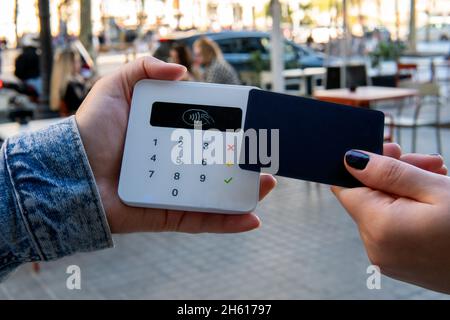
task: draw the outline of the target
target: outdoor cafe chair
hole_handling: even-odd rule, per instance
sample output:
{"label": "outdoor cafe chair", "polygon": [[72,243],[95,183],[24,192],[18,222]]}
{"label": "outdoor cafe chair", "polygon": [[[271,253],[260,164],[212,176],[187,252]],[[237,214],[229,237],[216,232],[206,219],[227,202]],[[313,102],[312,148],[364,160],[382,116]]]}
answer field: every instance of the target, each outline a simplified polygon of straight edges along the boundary
{"label": "outdoor cafe chair", "polygon": [[[412,152],[416,152],[417,138],[417,131],[419,126],[436,126],[436,143],[438,152],[441,153],[442,149],[442,143],[440,133],[440,115],[442,104],[442,98],[440,94],[440,87],[438,83],[432,82],[423,83],[414,81],[401,81],[398,87],[416,89],[418,92],[418,97],[411,102],[414,109],[412,122],[411,124],[398,122],[393,125],[398,126],[412,126]],[[420,115],[424,106],[434,106],[434,120],[430,121],[420,120]],[[398,117],[400,117],[402,113],[403,105],[399,109]]]}
{"label": "outdoor cafe chair", "polygon": [[419,66],[415,63],[403,63],[397,62],[397,66],[396,81],[398,86],[402,80],[409,80],[407,79],[414,80],[418,80],[416,79],[418,67]]}
{"label": "outdoor cafe chair", "polygon": [[[355,87],[367,86],[371,84],[368,76],[366,64],[359,64],[357,65],[350,65],[346,66],[346,88]],[[341,88],[341,66],[329,66],[326,68],[325,83],[325,89],[336,89]]]}

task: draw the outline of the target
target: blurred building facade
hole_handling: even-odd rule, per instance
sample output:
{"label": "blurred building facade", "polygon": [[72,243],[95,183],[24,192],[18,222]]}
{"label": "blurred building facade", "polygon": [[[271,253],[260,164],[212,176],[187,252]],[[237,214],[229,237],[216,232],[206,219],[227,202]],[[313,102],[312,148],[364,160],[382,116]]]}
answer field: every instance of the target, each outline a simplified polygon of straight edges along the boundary
{"label": "blurred building facade", "polygon": [[[177,30],[186,30],[190,29],[216,31],[227,29],[249,29],[266,30],[270,29],[271,21],[268,11],[269,0],[106,0],[91,0],[92,9],[93,33],[98,34],[105,29],[106,21],[113,21],[120,26],[131,28],[139,27],[144,30],[153,30],[164,35]],[[343,19],[340,10],[341,0],[279,0],[282,4],[286,36],[299,37],[299,41],[304,41],[312,29],[316,29],[318,39],[336,36],[335,30],[324,30],[330,26],[337,28]],[[352,32],[357,35],[363,33],[365,28],[372,29],[381,25],[390,30],[392,34],[406,37],[409,15],[409,0],[352,0],[350,4],[348,14]],[[39,29],[37,15],[37,0],[2,0],[2,9],[0,13],[0,38],[6,38],[11,43],[15,43],[15,31],[19,36],[25,33],[36,33]],[[80,0],[50,0],[52,32],[55,36],[61,29],[61,20],[64,20],[64,26],[69,34],[77,35],[79,31]],[[450,0],[417,0],[417,26],[442,20],[450,24]],[[14,7],[18,3],[17,14],[17,31],[15,28]]]}

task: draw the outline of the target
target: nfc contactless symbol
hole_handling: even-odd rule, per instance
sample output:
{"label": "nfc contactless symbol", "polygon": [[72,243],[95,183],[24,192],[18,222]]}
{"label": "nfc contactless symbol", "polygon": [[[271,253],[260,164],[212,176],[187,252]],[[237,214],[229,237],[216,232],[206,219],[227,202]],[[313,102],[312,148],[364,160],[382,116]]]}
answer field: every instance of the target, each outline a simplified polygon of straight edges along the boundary
{"label": "nfc contactless symbol", "polygon": [[196,121],[197,122],[201,122],[202,125],[212,125],[214,124],[214,120],[205,110],[199,109],[189,109],[184,112],[182,116],[182,120],[188,125],[194,127]]}

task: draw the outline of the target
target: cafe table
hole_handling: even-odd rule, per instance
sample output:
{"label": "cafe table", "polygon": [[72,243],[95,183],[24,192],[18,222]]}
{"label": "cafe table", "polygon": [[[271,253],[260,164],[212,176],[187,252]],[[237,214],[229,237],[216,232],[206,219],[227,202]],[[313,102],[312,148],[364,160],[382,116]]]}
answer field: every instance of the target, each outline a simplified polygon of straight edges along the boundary
{"label": "cafe table", "polygon": [[414,98],[418,96],[418,92],[416,89],[368,86],[361,87],[357,87],[353,92],[346,88],[338,89],[316,90],[313,94],[314,98],[319,100],[343,104],[358,107],[370,108],[371,104],[382,101],[395,100],[403,100],[409,98]]}
{"label": "cafe table", "polygon": [[[413,104],[417,111],[418,105],[417,98],[419,93],[416,89],[389,87],[364,86],[360,87],[357,87],[355,91],[351,91],[346,88],[337,89],[317,90],[313,93],[314,98],[319,100],[347,105],[355,107],[369,108],[375,103],[386,101],[399,101],[399,116],[400,114],[405,100],[410,98],[414,99]],[[385,113],[386,117],[389,121],[389,131],[385,136],[385,141],[393,141],[394,137],[394,133],[393,133],[395,124],[392,115]],[[400,127],[397,131],[398,142],[400,143]],[[415,137],[413,140],[413,149],[415,149],[415,141]],[[414,127],[414,136],[416,135],[415,125]]]}

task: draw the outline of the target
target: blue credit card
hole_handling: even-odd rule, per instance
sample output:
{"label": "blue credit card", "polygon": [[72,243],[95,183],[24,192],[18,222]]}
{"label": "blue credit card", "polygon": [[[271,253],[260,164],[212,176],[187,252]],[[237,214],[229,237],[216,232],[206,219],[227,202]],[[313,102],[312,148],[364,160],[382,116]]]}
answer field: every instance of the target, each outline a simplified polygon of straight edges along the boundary
{"label": "blue credit card", "polygon": [[[353,149],[359,149],[381,154],[383,149],[384,121],[384,114],[378,111],[353,107],[283,94],[254,89],[250,91],[244,125],[244,132],[252,131],[256,133],[257,144],[255,150],[255,142],[245,138],[241,150],[240,167],[245,170],[258,171],[270,168],[269,172],[282,176],[332,185],[347,187],[361,187],[361,183],[348,173],[344,165],[344,156],[347,151]],[[250,159],[256,149],[259,156]],[[267,157],[260,156],[265,153]]]}

